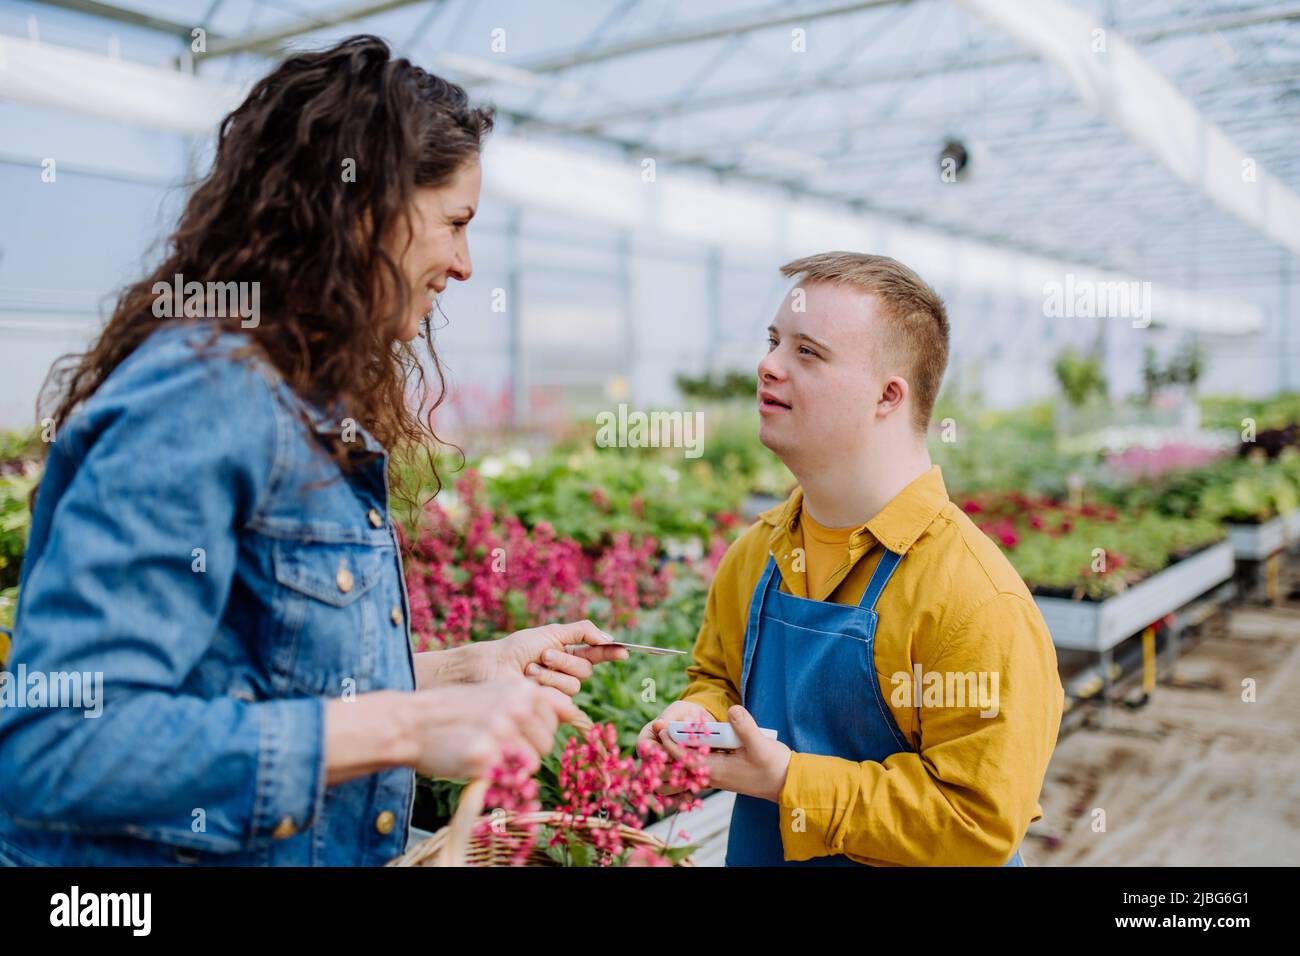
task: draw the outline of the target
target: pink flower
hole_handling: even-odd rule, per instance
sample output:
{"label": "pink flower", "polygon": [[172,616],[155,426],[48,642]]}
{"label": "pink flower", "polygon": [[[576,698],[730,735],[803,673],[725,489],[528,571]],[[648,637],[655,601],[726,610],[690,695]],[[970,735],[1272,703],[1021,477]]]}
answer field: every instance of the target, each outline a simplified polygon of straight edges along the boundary
{"label": "pink flower", "polygon": [[652,538],[645,538],[638,546],[632,543],[630,534],[623,532],[614,536],[613,543],[595,563],[593,571],[594,580],[600,591],[610,601],[610,617],[616,626],[635,626],[640,608],[659,603],[667,594],[669,573],[666,568],[657,568],[657,542]]}
{"label": "pink flower", "polygon": [[[522,816],[540,810],[537,781],[532,777],[532,769],[519,751],[509,750],[504,755],[502,762],[491,771],[484,807]],[[488,840],[495,846],[503,846],[511,852],[511,865],[519,866],[525,863],[536,843],[537,823],[522,824],[516,821],[510,830],[504,826],[506,818],[502,813],[495,812],[476,824],[474,832],[479,839]]]}
{"label": "pink flower", "polygon": [[[670,761],[664,748],[655,741],[643,741],[638,748],[640,763],[630,757],[622,756],[617,745],[617,731],[612,723],[593,726],[581,740],[575,736],[568,740],[561,758],[559,781],[562,802],[559,808],[566,821],[557,828],[552,843],[567,843],[575,838],[574,829],[583,826],[592,845],[602,852],[603,862],[624,852],[619,825],[640,829],[645,815],[652,810],[659,812],[688,810],[698,806],[698,794],[708,784],[708,771],[699,755],[691,754],[685,762]],[[656,792],[664,783],[683,790],[681,794],[666,798]],[[599,818],[600,824],[588,824],[593,818]]]}
{"label": "pink flower", "polygon": [[630,867],[671,867],[671,861],[652,847],[648,845],[642,845],[633,850],[626,865]]}

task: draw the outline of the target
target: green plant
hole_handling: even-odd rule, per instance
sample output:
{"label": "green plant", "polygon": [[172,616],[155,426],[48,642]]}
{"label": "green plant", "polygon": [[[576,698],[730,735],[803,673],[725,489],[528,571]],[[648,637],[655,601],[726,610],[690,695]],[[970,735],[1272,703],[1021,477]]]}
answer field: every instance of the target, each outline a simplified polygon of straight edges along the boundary
{"label": "green plant", "polygon": [[1144,348],[1143,379],[1145,400],[1149,404],[1157,390],[1165,386],[1183,384],[1194,388],[1203,373],[1205,361],[1204,352],[1196,342],[1187,339],[1163,367],[1158,361],[1155,350],[1149,345]]}
{"label": "green plant", "polygon": [[743,484],[698,461],[672,464],[648,455],[615,453],[623,449],[603,452],[591,450],[565,456],[553,455],[484,478],[489,500],[494,508],[517,516],[528,528],[547,522],[559,537],[575,539],[586,547],[608,541],[622,531],[637,537],[652,536],[662,542],[694,538],[706,545],[718,527],[718,515],[738,512],[745,496]]}
{"label": "green plant", "polygon": [[1300,505],[1295,484],[1282,472],[1269,471],[1254,475],[1244,475],[1229,482],[1208,488],[1202,499],[1203,513],[1224,521],[1239,523],[1258,523],[1295,510]]}
{"label": "green plant", "polygon": [[1235,457],[1217,460],[1198,468],[1170,472],[1153,480],[1098,489],[1105,500],[1130,512],[1150,510],[1166,516],[1249,523],[1261,522],[1294,509],[1300,501],[1300,455],[1292,448],[1274,461]]}
{"label": "green plant", "polygon": [[991,424],[984,424],[981,416],[956,417],[950,433],[937,421],[929,440],[931,460],[941,468],[945,485],[951,495],[1017,488],[1029,493],[1064,497],[1072,475],[1078,475],[1091,482],[1103,480],[1104,475],[1097,455],[1063,451],[1057,448],[1053,431],[1033,419],[993,418]]}
{"label": "green plant", "polygon": [[34,469],[29,473],[20,473],[0,477],[0,588],[17,585],[21,561],[25,550],[31,518],[27,503],[30,492],[39,478]]}
{"label": "green plant", "polygon": [[1232,430],[1240,434],[1250,420],[1258,431],[1283,427],[1294,422],[1300,422],[1300,393],[1282,393],[1267,399],[1250,399],[1239,396],[1203,396],[1199,399],[1202,427]]}
{"label": "green plant", "polygon": [[[0,591],[0,627],[12,632],[14,624],[18,593],[18,588],[7,588]],[[0,633],[0,669],[4,669],[10,649],[10,640],[4,633]]]}
{"label": "green plant", "polygon": [[1027,534],[1007,554],[1013,566],[1031,588],[1040,593],[1058,592],[1101,599],[1120,592],[1168,566],[1171,561],[1220,539],[1224,531],[1217,522],[1207,519],[1180,519],[1150,513],[1141,515],[1126,514],[1122,521],[1079,521],[1065,535]]}
{"label": "green plant", "polygon": [[31,461],[40,458],[42,441],[38,429],[27,429],[29,430],[0,431],[0,463],[18,461]]}
{"label": "green plant", "polygon": [[675,376],[675,384],[684,399],[710,401],[747,398],[754,402],[757,391],[757,377],[754,373],[733,371],[715,372],[710,371],[698,376],[679,374]]}
{"label": "green plant", "polygon": [[795,483],[795,478],[775,454],[760,442],[758,436],[760,420],[751,394],[749,401],[714,404],[704,407],[705,437],[701,462],[708,465],[716,475],[724,476],[744,491],[786,497]]}
{"label": "green plant", "polygon": [[1099,358],[1095,356],[1082,356],[1072,347],[1067,347],[1058,355],[1054,368],[1058,381],[1069,404],[1075,407],[1080,407],[1086,404],[1095,396],[1104,399],[1107,394],[1107,385]]}

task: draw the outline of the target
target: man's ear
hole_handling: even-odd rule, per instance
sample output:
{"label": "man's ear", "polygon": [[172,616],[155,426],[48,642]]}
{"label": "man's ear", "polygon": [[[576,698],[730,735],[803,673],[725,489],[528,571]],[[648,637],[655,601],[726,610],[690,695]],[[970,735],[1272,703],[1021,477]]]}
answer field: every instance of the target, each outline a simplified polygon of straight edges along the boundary
{"label": "man's ear", "polygon": [[905,379],[898,376],[893,376],[885,381],[878,404],[878,412],[883,415],[891,414],[905,403],[910,392],[910,387]]}

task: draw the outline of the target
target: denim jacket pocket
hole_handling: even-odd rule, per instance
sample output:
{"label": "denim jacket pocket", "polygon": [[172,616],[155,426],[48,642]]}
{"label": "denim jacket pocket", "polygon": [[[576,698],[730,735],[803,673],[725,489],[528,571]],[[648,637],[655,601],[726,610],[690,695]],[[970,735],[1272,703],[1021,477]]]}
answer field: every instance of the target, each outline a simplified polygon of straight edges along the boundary
{"label": "denim jacket pocket", "polygon": [[272,548],[272,563],[279,588],[275,603],[277,630],[272,660],[275,682],[286,692],[337,697],[370,690],[373,681],[383,587],[377,587],[392,560],[391,548],[357,543],[325,543],[311,540],[275,539]]}

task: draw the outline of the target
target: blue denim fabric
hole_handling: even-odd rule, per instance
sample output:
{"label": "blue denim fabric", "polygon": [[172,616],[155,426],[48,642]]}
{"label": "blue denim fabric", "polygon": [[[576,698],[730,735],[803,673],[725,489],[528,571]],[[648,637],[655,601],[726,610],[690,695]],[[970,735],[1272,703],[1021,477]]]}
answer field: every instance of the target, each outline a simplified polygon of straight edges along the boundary
{"label": "blue denim fabric", "polygon": [[[0,864],[105,865],[379,865],[404,851],[414,793],[413,773],[399,768],[326,788],[323,749],[325,698],[415,686],[407,599],[395,531],[388,516],[387,453],[370,434],[299,398],[266,362],[231,355],[245,340],[238,332],[222,332],[211,353],[198,357],[192,347],[215,329],[189,322],[161,327],[130,355],[55,436],[35,508],[22,575],[8,671],[103,673],[102,715],[94,719],[68,707],[0,708]],[[354,441],[364,468],[345,477],[319,439],[333,430]]]}

